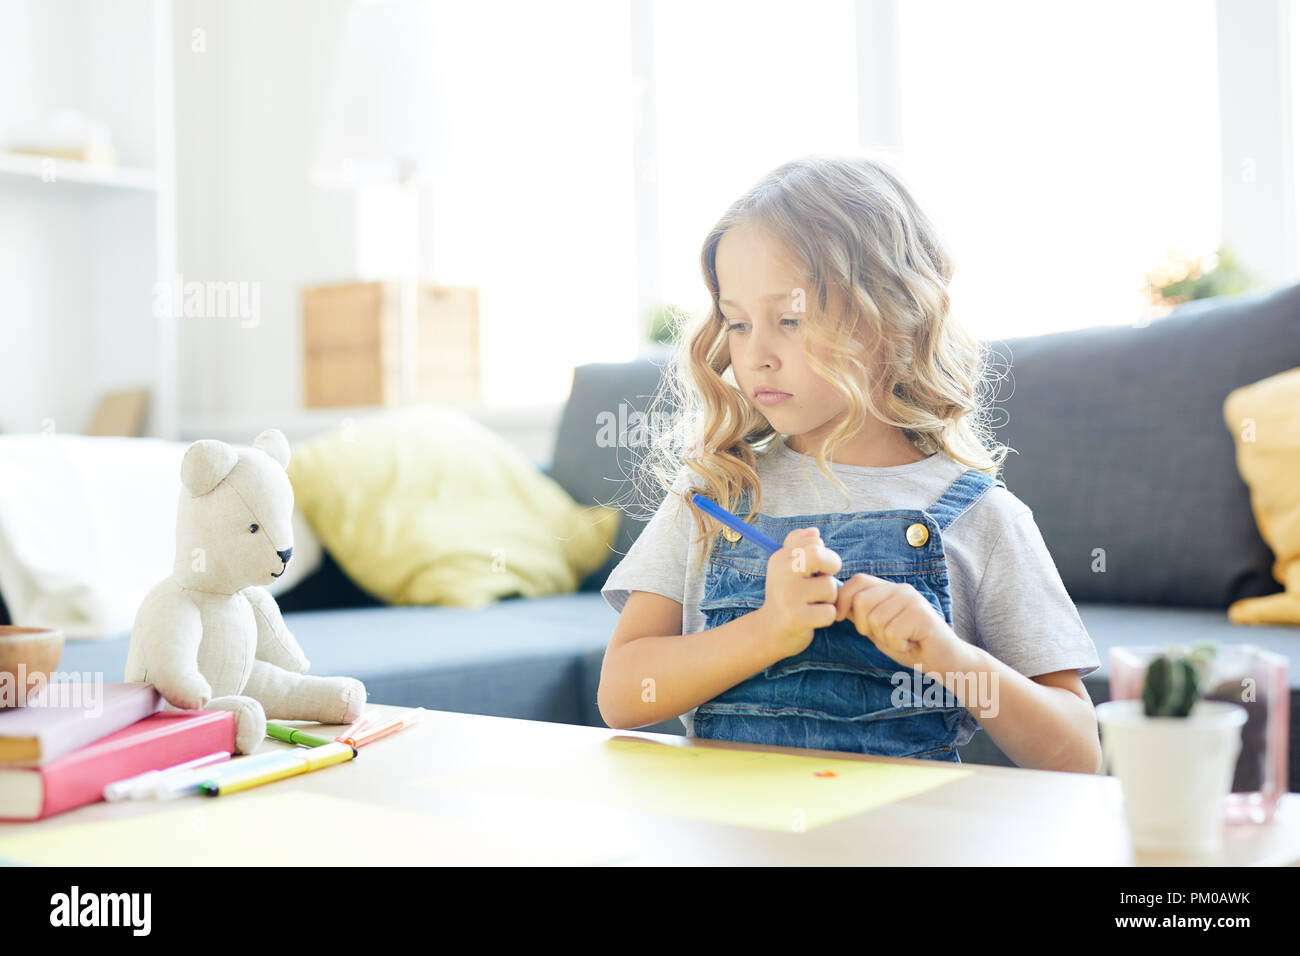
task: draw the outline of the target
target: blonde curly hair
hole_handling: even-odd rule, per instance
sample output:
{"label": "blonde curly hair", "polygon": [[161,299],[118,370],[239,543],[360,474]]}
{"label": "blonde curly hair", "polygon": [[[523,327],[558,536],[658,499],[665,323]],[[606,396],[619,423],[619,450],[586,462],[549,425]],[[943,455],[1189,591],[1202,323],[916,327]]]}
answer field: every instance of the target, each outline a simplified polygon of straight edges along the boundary
{"label": "blonde curly hair", "polygon": [[[952,318],[948,288],[955,269],[951,256],[898,174],[879,156],[844,157],[816,155],[792,160],[766,175],[728,209],[707,236],[701,251],[701,270],[712,301],[707,314],[680,318],[674,334],[675,346],[646,415],[650,421],[669,423],[651,434],[649,452],[640,463],[640,478],[689,507],[690,488],[678,487],[686,469],[698,476],[699,491],[733,512],[746,492],[753,492],[747,521],[761,511],[761,492],[756,469],[756,456],[781,438],[735,384],[719,299],[716,254],[722,235],[741,225],[758,227],[782,244],[806,270],[808,285],[804,343],[809,366],[844,396],[848,410],[816,452],[817,469],[850,498],[827,464],[838,447],[865,427],[868,414],[900,430],[917,450],[927,456],[942,451],[969,468],[997,477],[1008,448],[996,442],[991,428],[992,384],[985,376],[993,353]],[[698,568],[707,558],[720,525],[691,506],[701,548]],[[835,315],[827,306],[833,297],[846,306]],[[820,362],[811,351],[820,344],[828,360]]]}

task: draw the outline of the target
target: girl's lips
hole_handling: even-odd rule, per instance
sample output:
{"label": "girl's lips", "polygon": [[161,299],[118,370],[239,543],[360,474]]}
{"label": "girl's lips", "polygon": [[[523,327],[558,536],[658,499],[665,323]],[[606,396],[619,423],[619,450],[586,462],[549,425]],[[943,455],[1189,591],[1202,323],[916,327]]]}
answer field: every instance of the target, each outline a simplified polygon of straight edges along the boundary
{"label": "girl's lips", "polygon": [[792,394],[777,391],[768,390],[756,392],[756,400],[760,405],[767,406],[771,406],[779,404],[791,398]]}

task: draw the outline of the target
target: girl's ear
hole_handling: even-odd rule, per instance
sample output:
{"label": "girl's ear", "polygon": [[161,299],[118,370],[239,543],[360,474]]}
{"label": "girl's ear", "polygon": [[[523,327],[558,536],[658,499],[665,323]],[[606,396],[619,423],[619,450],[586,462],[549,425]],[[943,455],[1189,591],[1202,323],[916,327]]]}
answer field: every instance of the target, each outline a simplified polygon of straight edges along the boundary
{"label": "girl's ear", "polygon": [[231,471],[239,459],[235,450],[223,442],[212,440],[202,440],[194,443],[187,450],[182,460],[181,473],[183,486],[196,498],[210,493]]}

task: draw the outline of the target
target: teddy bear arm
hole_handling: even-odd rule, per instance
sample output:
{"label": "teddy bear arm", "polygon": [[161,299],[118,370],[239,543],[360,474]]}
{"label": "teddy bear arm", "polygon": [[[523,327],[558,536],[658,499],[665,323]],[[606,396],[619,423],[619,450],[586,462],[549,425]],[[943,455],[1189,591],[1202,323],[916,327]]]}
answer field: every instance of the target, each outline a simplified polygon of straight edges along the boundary
{"label": "teddy bear arm", "polygon": [[249,587],[242,592],[252,606],[257,626],[257,641],[256,658],[267,662],[292,673],[305,673],[311,664],[284,623],[277,604],[268,591],[260,587]]}
{"label": "teddy bear arm", "polygon": [[250,754],[255,752],[266,735],[266,717],[261,702],[248,696],[238,695],[214,697],[206,705],[207,710],[230,710],[235,716],[236,741],[235,752],[241,754]]}
{"label": "teddy bear arm", "polygon": [[198,653],[203,634],[202,618],[198,608],[181,592],[154,594],[140,608],[133,627],[125,680],[152,683],[167,702],[180,709],[201,709],[211,697],[211,688],[198,667]]}

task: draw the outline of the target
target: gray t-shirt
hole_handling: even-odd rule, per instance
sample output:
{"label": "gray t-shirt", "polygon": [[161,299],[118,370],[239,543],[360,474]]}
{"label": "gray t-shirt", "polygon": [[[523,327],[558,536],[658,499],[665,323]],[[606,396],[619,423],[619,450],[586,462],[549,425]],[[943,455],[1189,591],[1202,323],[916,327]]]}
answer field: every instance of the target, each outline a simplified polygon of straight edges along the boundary
{"label": "gray t-shirt", "polygon": [[[942,541],[948,571],[955,633],[1028,677],[1073,668],[1083,677],[1100,667],[1097,652],[1067,592],[1029,508],[1011,492],[995,485],[943,532]],[[850,494],[850,501],[818,471],[814,457],[802,455],[778,440],[757,456],[757,472],[762,488],[762,512],[774,518],[807,514],[929,508],[966,468],[942,451],[921,461],[893,467],[855,466],[833,463],[828,466]],[[698,551],[690,544],[696,534],[694,521],[681,499],[669,494],[603,586],[602,595],[620,614],[633,590],[656,593],[682,604],[682,634],[704,631],[705,617],[698,607],[704,588],[703,568],[692,574]],[[673,486],[678,491],[703,485],[694,473],[684,468]],[[979,727],[970,714],[956,744],[965,744]],[[694,709],[680,717],[691,737]]]}

